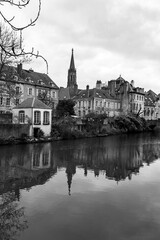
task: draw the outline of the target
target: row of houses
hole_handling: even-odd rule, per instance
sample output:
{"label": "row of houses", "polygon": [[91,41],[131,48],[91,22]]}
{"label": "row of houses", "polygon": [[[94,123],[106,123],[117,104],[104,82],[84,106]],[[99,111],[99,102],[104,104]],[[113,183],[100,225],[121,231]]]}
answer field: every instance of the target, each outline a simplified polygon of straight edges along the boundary
{"label": "row of houses", "polygon": [[74,60],[73,48],[72,50],[70,65],[68,72],[67,88],[61,87],[59,88],[53,80],[47,75],[42,73],[36,72],[31,69],[27,70],[23,69],[22,64],[18,64],[17,67],[5,66],[0,73],[0,114],[7,113],[13,113],[13,123],[18,124],[23,124],[30,123],[30,136],[36,136],[39,130],[40,129],[44,131],[46,135],[50,135],[51,123],[51,117],[54,113],[59,100],[68,99],[75,101],[75,114],[83,119],[88,114],[92,112],[99,114],[104,113],[111,117],[123,114],[133,113],[141,116],[148,120],[154,120],[160,118],[160,103],[159,96],[152,91],[145,92],[144,88],[136,87],[134,81],[129,82],[124,79],[121,75],[116,79],[108,81],[108,84],[103,84],[101,80],[97,80],[95,88],[90,89],[88,84],[85,89],[78,89],[76,70]]}

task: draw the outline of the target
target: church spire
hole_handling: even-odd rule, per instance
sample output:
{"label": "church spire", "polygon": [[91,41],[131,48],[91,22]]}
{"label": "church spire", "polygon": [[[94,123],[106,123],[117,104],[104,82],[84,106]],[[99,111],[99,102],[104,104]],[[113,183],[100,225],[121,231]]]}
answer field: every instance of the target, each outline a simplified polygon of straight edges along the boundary
{"label": "church spire", "polygon": [[72,51],[70,65],[70,70],[77,70],[75,69],[74,58],[74,51],[72,47]]}
{"label": "church spire", "polygon": [[70,68],[68,70],[68,78],[67,87],[71,88],[70,89],[70,93],[71,95],[76,93],[78,88],[77,81],[76,70],[74,60],[74,51],[72,47],[71,59],[70,64]]}

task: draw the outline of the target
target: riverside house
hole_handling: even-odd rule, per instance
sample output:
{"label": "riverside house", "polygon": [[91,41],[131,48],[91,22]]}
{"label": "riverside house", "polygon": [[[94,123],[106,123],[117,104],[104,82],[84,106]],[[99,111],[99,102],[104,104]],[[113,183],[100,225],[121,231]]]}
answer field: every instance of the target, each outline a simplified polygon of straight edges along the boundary
{"label": "riverside house", "polygon": [[29,124],[30,126],[28,135],[31,137],[38,137],[41,130],[42,132],[43,130],[44,136],[50,136],[51,130],[51,115],[52,109],[41,101],[34,97],[27,99],[12,109],[13,115],[13,123],[16,124]]}

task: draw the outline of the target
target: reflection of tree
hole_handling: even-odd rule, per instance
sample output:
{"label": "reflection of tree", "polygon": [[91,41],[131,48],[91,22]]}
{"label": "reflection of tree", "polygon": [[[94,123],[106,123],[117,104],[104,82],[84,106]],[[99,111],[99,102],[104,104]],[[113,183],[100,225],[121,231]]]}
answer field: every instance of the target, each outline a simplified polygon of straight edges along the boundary
{"label": "reflection of tree", "polygon": [[152,162],[160,157],[160,148],[159,144],[147,144],[143,146],[143,161],[147,163],[147,165],[150,165],[151,162],[152,164]]}
{"label": "reflection of tree", "polygon": [[20,232],[24,231],[27,227],[27,221],[24,214],[24,209],[23,207],[19,207],[18,202],[16,202],[16,198],[14,193],[10,192],[3,194],[0,197],[0,239],[5,240],[14,240]]}

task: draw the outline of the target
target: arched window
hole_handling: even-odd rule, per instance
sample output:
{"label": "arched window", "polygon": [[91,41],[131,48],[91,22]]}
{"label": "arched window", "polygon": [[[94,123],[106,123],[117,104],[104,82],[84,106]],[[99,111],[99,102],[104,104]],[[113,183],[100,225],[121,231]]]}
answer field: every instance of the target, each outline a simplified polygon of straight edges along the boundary
{"label": "arched window", "polygon": [[25,123],[25,111],[19,111],[19,123]]}
{"label": "arched window", "polygon": [[40,125],[41,123],[41,112],[39,111],[34,111],[34,124],[36,125]]}
{"label": "arched window", "polygon": [[48,125],[49,123],[49,112],[48,111],[44,111],[43,118],[43,123],[44,125]]}

